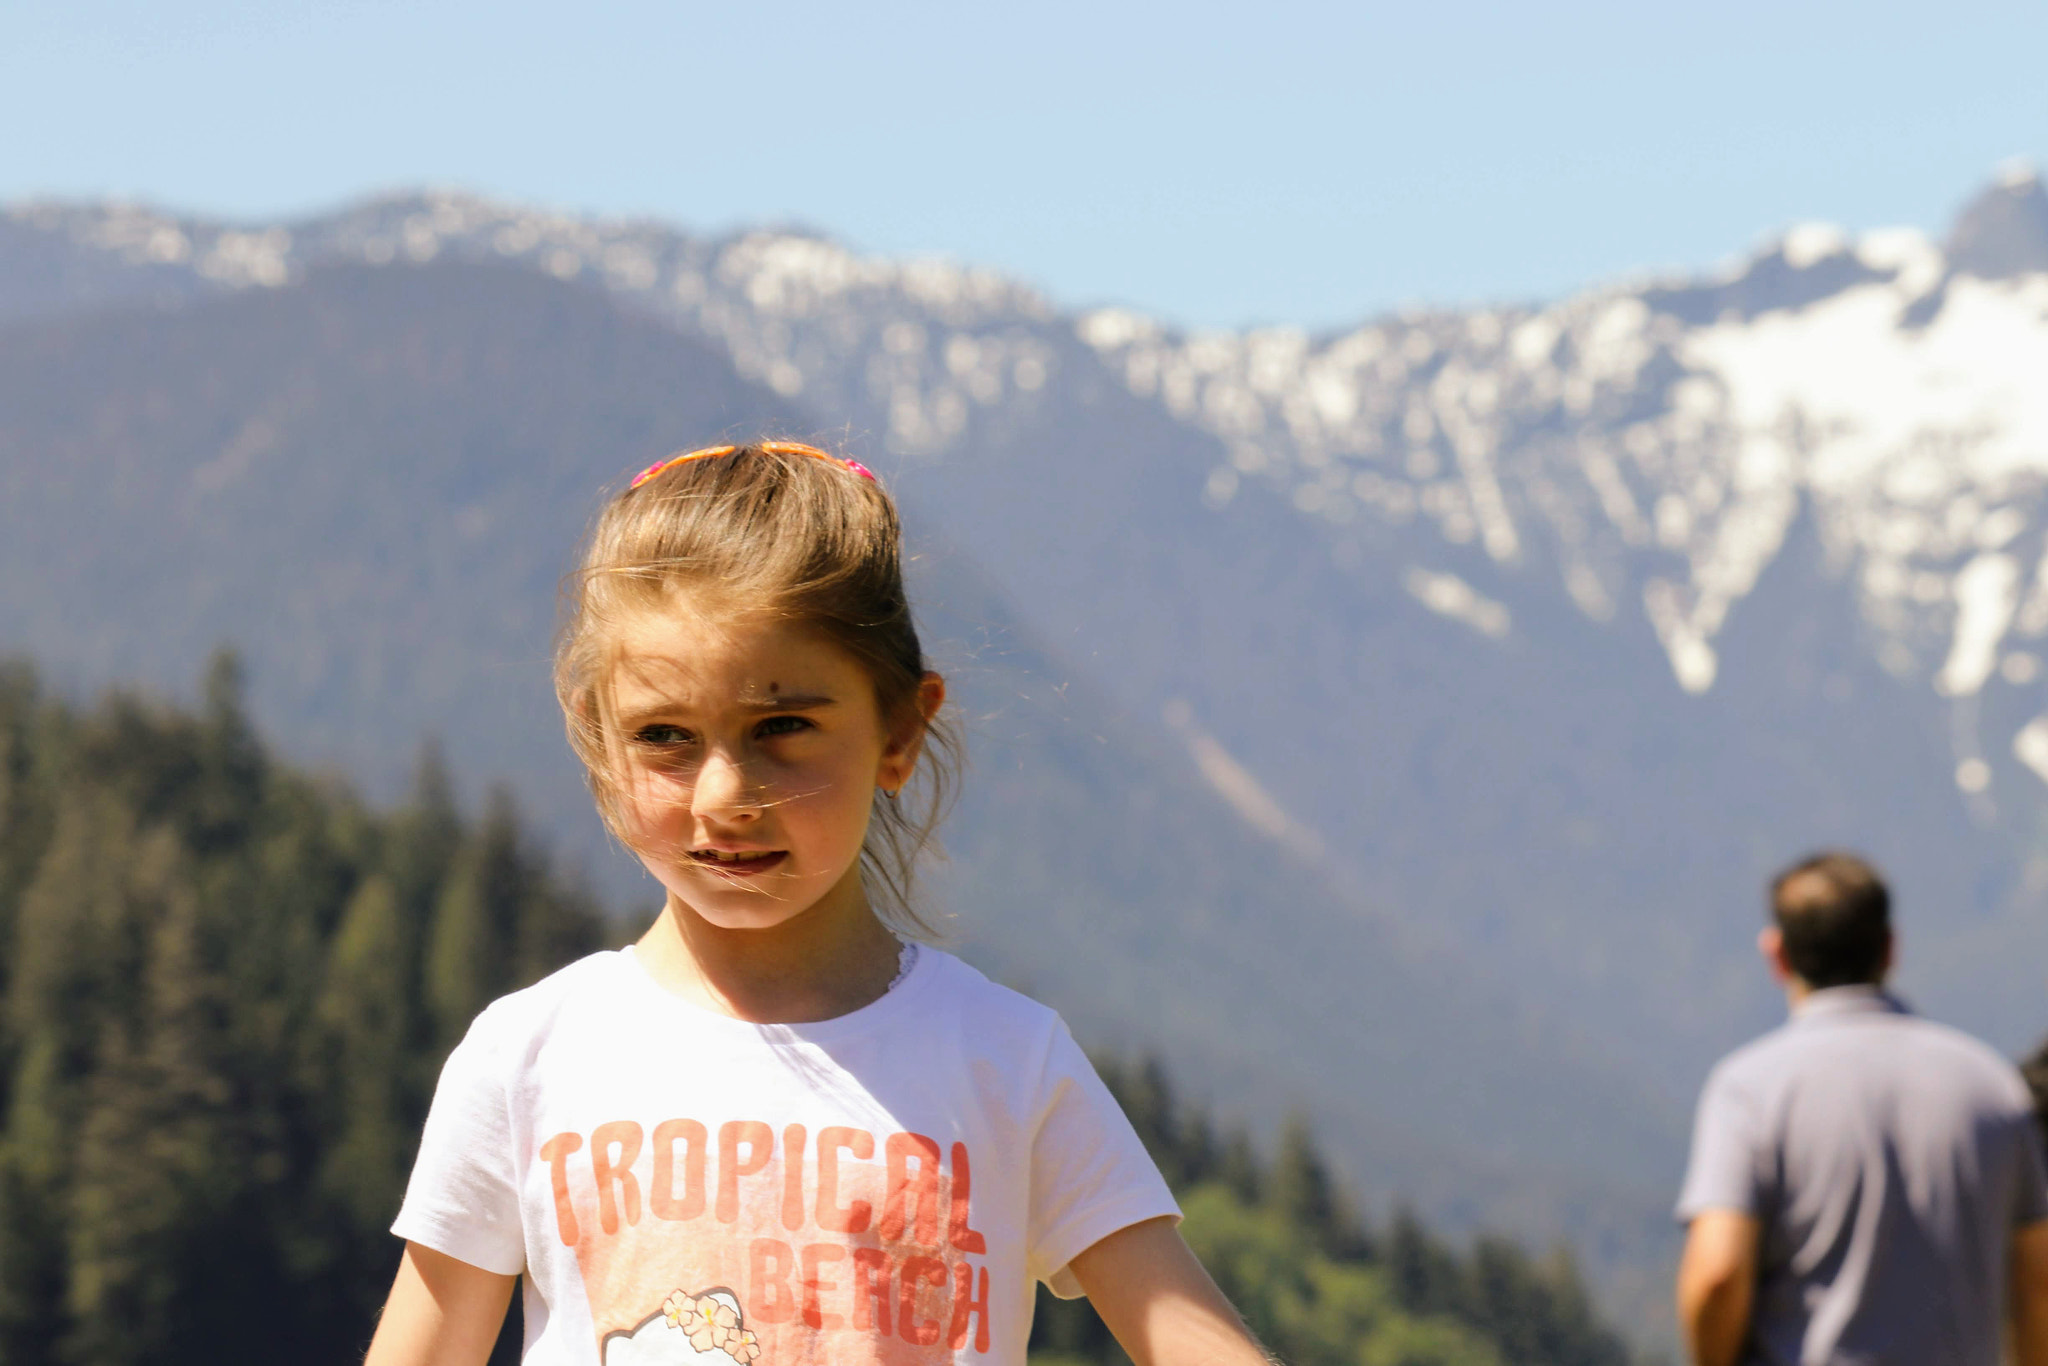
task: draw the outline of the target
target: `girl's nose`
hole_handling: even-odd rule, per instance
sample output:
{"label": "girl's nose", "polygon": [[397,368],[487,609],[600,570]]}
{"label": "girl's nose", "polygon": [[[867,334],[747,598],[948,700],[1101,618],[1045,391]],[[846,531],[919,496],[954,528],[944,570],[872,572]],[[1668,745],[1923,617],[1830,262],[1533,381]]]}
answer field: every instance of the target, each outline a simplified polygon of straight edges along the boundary
{"label": "girl's nose", "polygon": [[726,752],[715,750],[704,758],[698,769],[692,791],[692,808],[695,813],[727,820],[752,818],[758,814],[760,804],[754,783],[747,772],[744,759]]}

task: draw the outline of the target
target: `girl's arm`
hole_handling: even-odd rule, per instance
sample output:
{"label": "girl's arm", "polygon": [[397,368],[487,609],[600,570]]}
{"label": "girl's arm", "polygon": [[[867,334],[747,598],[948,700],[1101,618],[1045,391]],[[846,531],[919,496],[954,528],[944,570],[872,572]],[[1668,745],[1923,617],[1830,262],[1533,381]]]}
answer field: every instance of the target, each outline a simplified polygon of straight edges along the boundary
{"label": "girl's arm", "polygon": [[364,1366],[485,1366],[500,1332],[517,1277],[491,1272],[409,1241],[392,1290],[382,1311]]}
{"label": "girl's arm", "polygon": [[1074,1258],[1070,1267],[1093,1306],[1136,1366],[1271,1366],[1273,1360],[1263,1351],[1167,1217],[1136,1224],[1105,1237]]}

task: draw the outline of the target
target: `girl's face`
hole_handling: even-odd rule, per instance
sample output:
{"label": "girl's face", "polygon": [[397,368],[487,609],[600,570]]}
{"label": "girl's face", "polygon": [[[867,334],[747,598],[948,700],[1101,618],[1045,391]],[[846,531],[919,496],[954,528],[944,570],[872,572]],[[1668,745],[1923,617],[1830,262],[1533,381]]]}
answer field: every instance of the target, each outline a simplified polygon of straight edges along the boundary
{"label": "girl's face", "polygon": [[[611,685],[614,726],[609,739],[626,837],[672,898],[712,925],[729,930],[774,928],[804,914],[864,911],[858,863],[874,792],[899,788],[915,766],[922,718],[890,726],[880,712],[869,675],[852,657],[817,629],[776,616],[709,612],[680,592],[665,606],[622,621]],[[927,715],[943,699],[943,685],[931,674],[924,687]]]}

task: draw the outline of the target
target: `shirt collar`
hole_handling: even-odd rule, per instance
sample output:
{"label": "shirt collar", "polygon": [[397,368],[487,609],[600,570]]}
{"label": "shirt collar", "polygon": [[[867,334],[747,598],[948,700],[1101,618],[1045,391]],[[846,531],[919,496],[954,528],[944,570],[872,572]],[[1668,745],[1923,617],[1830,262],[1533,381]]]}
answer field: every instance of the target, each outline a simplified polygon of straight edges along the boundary
{"label": "shirt collar", "polygon": [[1792,1012],[1794,1020],[1852,1014],[1910,1014],[1905,1004],[1879,984],[1853,984],[1813,990]]}

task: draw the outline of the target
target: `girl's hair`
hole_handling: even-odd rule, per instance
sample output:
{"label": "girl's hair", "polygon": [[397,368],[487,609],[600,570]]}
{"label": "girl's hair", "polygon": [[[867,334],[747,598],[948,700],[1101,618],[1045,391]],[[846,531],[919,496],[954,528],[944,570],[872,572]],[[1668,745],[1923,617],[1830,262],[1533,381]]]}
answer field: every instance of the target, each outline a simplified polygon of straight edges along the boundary
{"label": "girl's hair", "polygon": [[[869,676],[884,725],[901,725],[917,715],[919,685],[928,668],[903,587],[900,521],[893,501],[867,470],[798,443],[764,441],[671,459],[647,471],[607,502],[592,526],[578,569],[568,581],[553,674],[570,741],[586,771],[600,813],[615,836],[632,845],[623,819],[609,675],[616,653],[614,625],[627,615],[666,605],[677,589],[709,595],[710,607],[779,614],[822,631],[857,661]],[[937,928],[914,904],[915,865],[930,850],[958,768],[959,744],[949,719],[942,714],[924,725],[923,752],[911,782],[897,798],[876,797],[862,856],[863,883],[880,916],[898,932],[931,938]]]}

